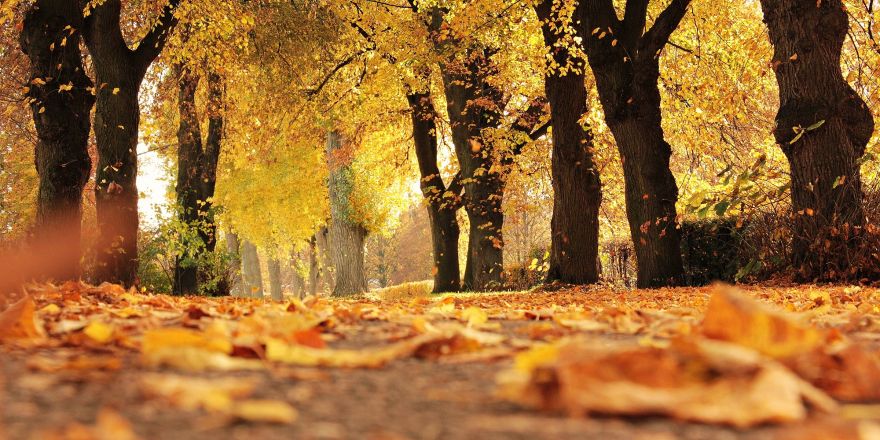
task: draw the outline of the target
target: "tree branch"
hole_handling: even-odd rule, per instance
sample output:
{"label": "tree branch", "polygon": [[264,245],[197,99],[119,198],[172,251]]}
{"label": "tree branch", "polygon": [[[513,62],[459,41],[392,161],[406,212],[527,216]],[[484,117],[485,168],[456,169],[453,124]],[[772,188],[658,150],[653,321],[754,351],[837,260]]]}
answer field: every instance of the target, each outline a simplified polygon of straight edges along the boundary
{"label": "tree branch", "polygon": [[635,47],[643,33],[646,23],[647,11],[649,0],[627,0],[624,16],[621,39],[623,44],[630,49]]}
{"label": "tree branch", "polygon": [[134,52],[134,60],[143,71],[158,57],[167,41],[169,35],[179,20],[175,17],[175,10],[182,0],[170,0],[163,9],[158,22],[139,43],[137,48]]}
{"label": "tree branch", "polygon": [[659,16],[651,28],[643,37],[640,45],[639,56],[647,56],[654,57],[667,43],[671,35],[676,29],[686,13],[691,0],[673,0]]}

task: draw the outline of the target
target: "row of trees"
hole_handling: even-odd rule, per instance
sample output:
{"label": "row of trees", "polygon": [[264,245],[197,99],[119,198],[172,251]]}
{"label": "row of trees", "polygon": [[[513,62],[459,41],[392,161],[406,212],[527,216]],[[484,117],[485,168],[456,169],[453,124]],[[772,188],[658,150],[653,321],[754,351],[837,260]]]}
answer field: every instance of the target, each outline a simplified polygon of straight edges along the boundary
{"label": "row of trees", "polygon": [[[504,203],[509,180],[530,146],[551,138],[553,200],[548,281],[581,284],[597,282],[603,180],[618,178],[602,171],[602,139],[589,115],[601,109],[622,169],[626,218],[637,261],[639,287],[657,287],[684,282],[680,240],[679,190],[671,165],[672,147],[664,135],[663,94],[675,89],[663,84],[661,64],[670,46],[689,51],[669,40],[692,8],[690,1],[543,0],[527,4],[501,1],[443,2],[252,2],[181,0],[154,2],[39,0],[10,6],[24,11],[19,42],[30,63],[27,96],[37,133],[36,160],[40,183],[36,217],[36,234],[62,230],[79,242],[84,190],[91,172],[90,131],[96,144],[94,192],[97,231],[94,279],[131,285],[136,282],[138,217],[137,155],[144,81],[157,58],[164,67],[150,79],[151,140],[160,144],[175,133],[177,217],[196,232],[182,235],[186,250],[179,255],[173,283],[176,293],[199,291],[201,255],[215,252],[218,220],[231,240],[236,232],[281,255],[312,245],[326,229],[337,295],[364,292],[363,250],[366,234],[382,230],[401,210],[393,196],[404,184],[386,176],[398,169],[385,147],[408,142],[414,148],[422,194],[430,219],[435,291],[488,290],[504,286]],[[803,280],[850,272],[851,256],[869,244],[860,171],[861,159],[874,132],[870,109],[842,75],[841,53],[850,25],[842,0],[762,0],[761,6],[773,49],[771,65],[779,87],[779,107],[773,134],[790,167],[793,232],[792,264]],[[461,210],[466,217],[467,248],[460,268]],[[542,63],[544,75],[512,71]],[[442,154],[446,142],[452,143],[453,160]],[[79,268],[79,255],[72,255],[68,267]],[[539,48],[525,57],[523,47]]]}

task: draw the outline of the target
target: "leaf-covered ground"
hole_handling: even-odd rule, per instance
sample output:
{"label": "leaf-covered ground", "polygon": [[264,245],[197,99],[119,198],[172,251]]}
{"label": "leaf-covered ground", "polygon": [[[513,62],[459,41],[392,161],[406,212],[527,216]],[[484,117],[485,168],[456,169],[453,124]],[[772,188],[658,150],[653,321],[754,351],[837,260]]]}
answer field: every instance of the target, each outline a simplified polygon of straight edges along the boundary
{"label": "leaf-covered ground", "polygon": [[0,300],[0,439],[69,439],[366,438],[383,439],[424,438],[750,438],[880,438],[880,299],[880,290],[854,287],[751,287],[741,290],[721,287],[626,291],[597,288],[545,292],[447,295],[392,299],[366,298],[347,300],[312,298],[276,303],[237,298],[184,298],[138,293],[110,285],[96,287],[70,282],[61,286],[33,285],[20,295]]}

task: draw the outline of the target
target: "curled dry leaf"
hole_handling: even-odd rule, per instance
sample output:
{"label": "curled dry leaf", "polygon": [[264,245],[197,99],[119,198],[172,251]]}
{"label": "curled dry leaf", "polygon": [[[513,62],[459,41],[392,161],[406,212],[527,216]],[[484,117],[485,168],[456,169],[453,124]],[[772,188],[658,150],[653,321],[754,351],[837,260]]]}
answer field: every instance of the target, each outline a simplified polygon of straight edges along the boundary
{"label": "curled dry leaf", "polygon": [[502,395],[511,400],[534,407],[564,411],[576,415],[591,413],[622,415],[664,415],[678,419],[746,427],[773,422],[788,422],[805,419],[808,404],[832,412],[836,405],[832,399],[795,375],[783,366],[752,351],[735,345],[699,339],[677,341],[668,349],[649,347],[606,348],[582,339],[575,339],[536,348],[517,357],[516,366],[499,376]]}
{"label": "curled dry leaf", "polygon": [[776,311],[730,288],[726,288],[713,295],[703,322],[703,334],[710,338],[730,342],[751,348],[778,360],[790,368],[803,378],[838,399],[846,401],[869,401],[880,400],[880,356],[862,346],[843,341],[832,344],[826,342],[827,336],[824,332],[799,322],[788,314]]}
{"label": "curled dry leaf", "polygon": [[44,332],[41,326],[37,322],[35,314],[35,304],[32,296],[27,296],[13,304],[6,310],[0,313],[0,341],[9,340],[33,339],[44,336]]}
{"label": "curled dry leaf", "polygon": [[818,330],[795,319],[790,315],[775,310],[729,287],[721,287],[711,298],[702,323],[702,332],[706,337],[738,344],[775,358],[781,358],[806,352],[820,346],[823,341],[823,334]]}

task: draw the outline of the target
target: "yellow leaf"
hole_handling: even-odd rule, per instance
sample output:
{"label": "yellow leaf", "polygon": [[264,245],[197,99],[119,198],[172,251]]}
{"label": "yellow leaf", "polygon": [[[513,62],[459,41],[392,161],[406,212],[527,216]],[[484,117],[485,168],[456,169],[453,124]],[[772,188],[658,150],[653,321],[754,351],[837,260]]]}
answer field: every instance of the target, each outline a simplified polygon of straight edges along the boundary
{"label": "yellow leaf", "polygon": [[52,315],[60,313],[61,309],[58,305],[54,303],[50,303],[45,306],[39,310],[39,312]]}
{"label": "yellow leaf", "polygon": [[293,423],[298,417],[298,412],[290,405],[284,401],[276,400],[245,400],[234,404],[230,414],[239,419],[246,421],[285,424]]}
{"label": "yellow leaf", "polygon": [[93,340],[99,343],[107,343],[112,339],[114,332],[114,328],[111,326],[102,322],[94,321],[84,328],[83,333]]}

